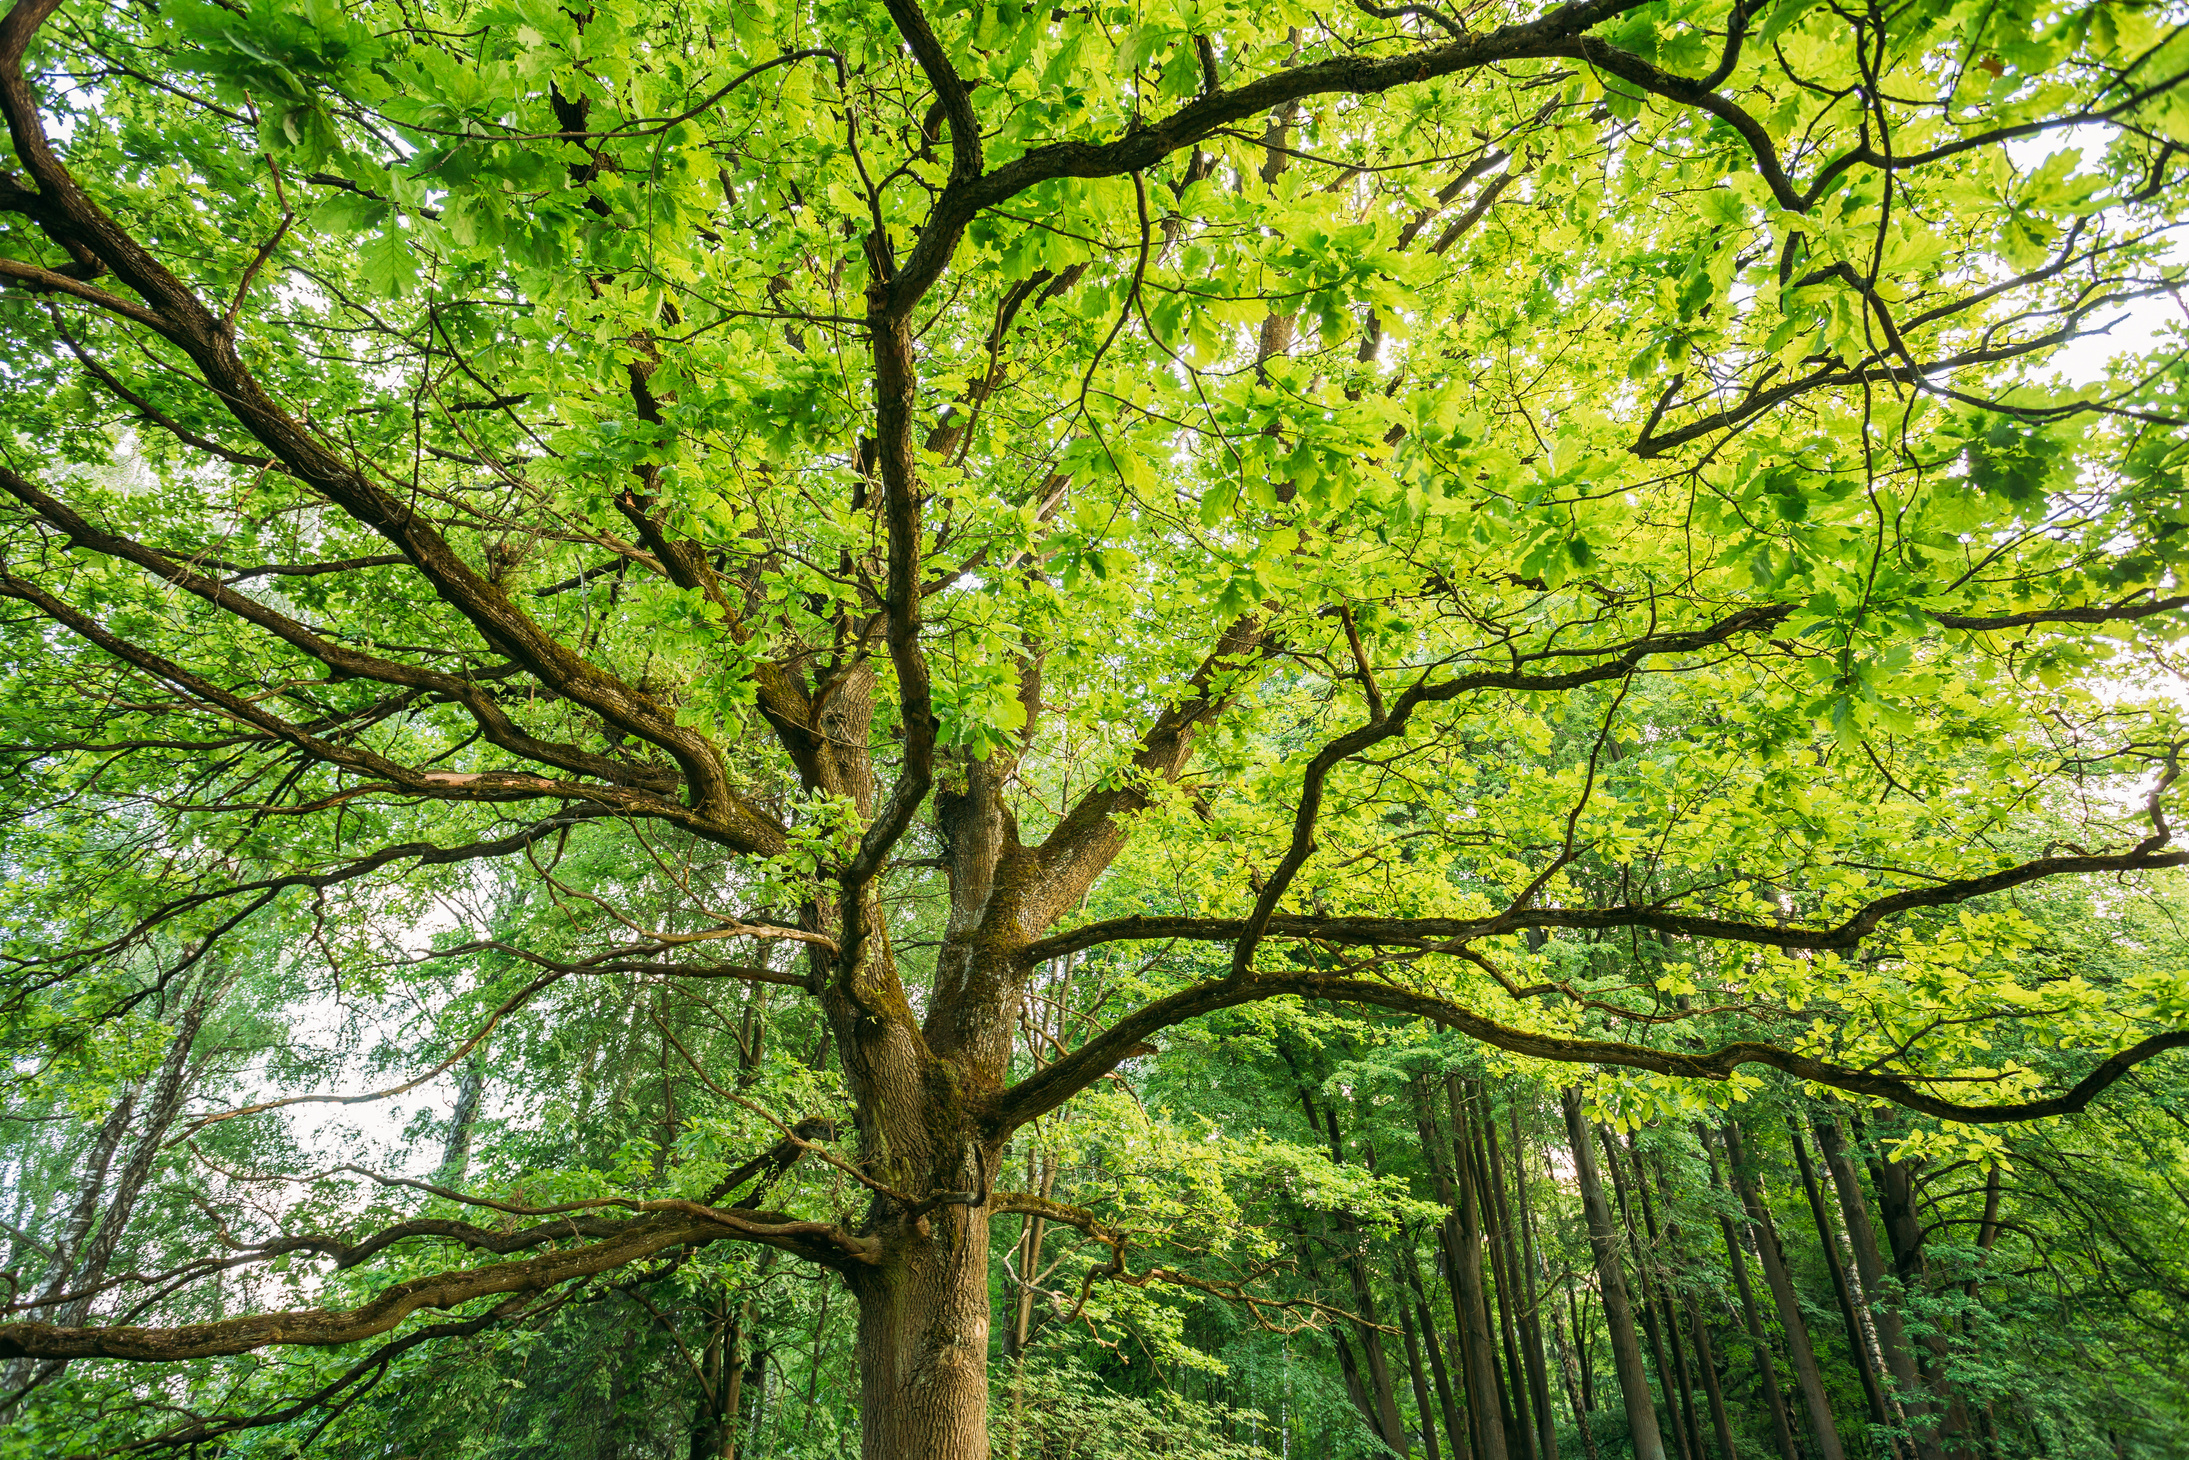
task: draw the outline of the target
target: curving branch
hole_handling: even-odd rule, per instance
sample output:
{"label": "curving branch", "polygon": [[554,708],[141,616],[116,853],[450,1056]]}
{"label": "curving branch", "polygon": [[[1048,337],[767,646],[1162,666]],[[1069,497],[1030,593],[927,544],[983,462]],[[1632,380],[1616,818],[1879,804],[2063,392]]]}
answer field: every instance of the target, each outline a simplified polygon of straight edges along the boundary
{"label": "curving branch", "polygon": [[0,1358],[116,1358],[146,1361],[169,1361],[238,1354],[277,1344],[320,1347],[354,1343],[389,1331],[417,1311],[450,1309],[487,1298],[536,1293],[617,1268],[670,1249],[737,1239],[774,1247],[834,1269],[872,1261],[871,1244],[824,1222],[774,1220],[678,1198],[625,1203],[645,1215],[610,1239],[526,1260],[425,1276],[390,1286],[357,1308],[291,1310],[171,1327],[67,1327],[35,1322],[0,1323]]}
{"label": "curving branch", "polygon": [[1282,995],[1379,1007],[1433,1022],[1510,1053],[1554,1062],[1602,1065],[1680,1077],[1724,1081],[1745,1064],[1761,1064],[1809,1082],[1894,1103],[1940,1119],[1973,1124],[2014,1123],[2077,1112],[2139,1064],[2173,1049],[2189,1048],[2189,1030],[2165,1031],[2109,1056],[2063,1094],[1997,1105],[1962,1104],[1930,1094],[1922,1077],[1900,1077],[1851,1068],[1759,1042],[1733,1042],[1699,1055],[1620,1042],[1550,1035],[1511,1027],[1437,996],[1381,982],[1303,973],[1253,975],[1205,981],[1142,1007],[1081,1047],[990,1100],[983,1114],[998,1137],[1055,1108],[1112,1069],[1152,1035],[1193,1018]]}
{"label": "curving branch", "polygon": [[[1824,927],[1755,923],[1667,911],[1660,905],[1593,908],[1521,908],[1474,919],[1272,915],[1265,926],[1271,934],[1337,945],[1409,948],[1431,952],[1454,951],[1473,940],[1533,930],[1596,930],[1642,928],[1671,935],[1773,947],[1789,951],[1849,951],[1890,918],[1916,909],[1952,905],[2052,877],[2189,866],[2189,850],[2164,850],[2167,837],[2158,835],[2126,853],[2044,857],[1987,874],[1903,890],[1873,900],[1839,923]],[[1034,942],[1022,954],[1033,963],[1111,942],[1151,940],[1230,942],[1242,937],[1250,925],[1247,919],[1157,915],[1107,920]]]}

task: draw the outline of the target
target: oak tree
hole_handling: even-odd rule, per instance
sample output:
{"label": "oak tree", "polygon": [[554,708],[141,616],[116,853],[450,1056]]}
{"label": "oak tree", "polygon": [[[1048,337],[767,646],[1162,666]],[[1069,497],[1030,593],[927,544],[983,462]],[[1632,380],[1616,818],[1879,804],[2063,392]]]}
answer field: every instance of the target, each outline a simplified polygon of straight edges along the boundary
{"label": "oak tree", "polygon": [[[2189,861],[2168,820],[2183,738],[2164,694],[2182,607],[2184,376],[2168,350],[2074,382],[2056,357],[2176,286],[2189,45],[2167,5],[1923,0],[1893,8],[1793,0],[1035,6],[874,0],[629,4],[16,0],[0,23],[0,281],[10,916],[1,1011],[32,1058],[140,1047],[246,938],[272,938],[294,1004],[412,997],[422,970],[468,969],[497,996],[398,1087],[456,1072],[496,1027],[587,980],[755,984],[819,1019],[807,1067],[842,1083],[845,1125],[693,1058],[695,1077],[772,1128],[753,1149],[563,1202],[466,1190],[453,1145],[435,1196],[492,1212],[333,1235],[261,1211],[185,1281],[306,1252],[380,1280],[352,1302],[249,1307],[186,1323],[40,1291],[0,1322],[0,1357],[162,1362],[473,1332],[582,1282],[717,1243],[749,1243],[839,1273],[854,1302],[868,1456],[984,1456],[992,1219],[1018,1212],[1112,1243],[1112,1280],[1153,1281],[1118,1234],[999,1169],[1006,1143],[1189,1020],[1277,998],[1332,1002],[1432,1021],[1510,1054],[1741,1091],[1751,1066],[1968,1125],[2067,1113],[2189,1034],[2189,987],[2163,969],[2111,988],[2057,978],[2039,931],[2001,895],[2051,880],[2156,875]],[[1122,943],[1183,950],[1056,1035],[1037,1066],[1013,1063],[1036,975]],[[532,888],[562,934],[447,929],[426,896],[492,861]],[[379,911],[423,929],[400,958],[346,984],[341,922]],[[827,1166],[857,1197],[835,1212],[773,1210],[758,1190],[798,1163]],[[270,1093],[241,1107],[170,1112],[183,1134],[326,1096]],[[2053,1054],[2000,1060],[1981,1031],[2004,1019]],[[1615,972],[1575,948],[1649,948]]]}

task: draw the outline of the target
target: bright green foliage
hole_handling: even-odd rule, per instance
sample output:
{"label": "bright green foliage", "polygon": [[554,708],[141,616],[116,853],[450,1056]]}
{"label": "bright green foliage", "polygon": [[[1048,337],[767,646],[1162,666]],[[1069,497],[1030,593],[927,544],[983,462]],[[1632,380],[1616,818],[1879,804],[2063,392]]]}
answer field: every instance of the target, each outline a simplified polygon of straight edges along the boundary
{"label": "bright green foliage", "polygon": [[[1966,1395],[2014,1395],[2071,1347],[2155,1374],[2180,1347],[2122,1335],[2179,1321],[2179,1255],[2135,1206],[2182,1169],[2173,1093],[2088,1124],[2001,1134],[2013,1117],[2068,1113],[2189,1034],[2189,954],[2177,932],[2189,391],[2170,318],[2145,353],[2090,366],[2093,335],[2175,304],[2189,139],[2189,29],[2173,4],[1922,0],[1886,13],[1783,0],[1610,0],[1478,7],[691,0],[667,6],[196,0],[124,8],[17,0],[0,32],[11,163],[0,175],[0,879],[1,1182],[24,1304],[0,1316],[31,1450],[165,1442],[350,1453],[578,1454],[556,1402],[585,1395],[588,1450],[703,1454],[727,1370],[749,1365],[777,1454],[835,1454],[857,1428],[849,1334],[862,1276],[995,1216],[996,1348],[1049,1453],[1243,1454],[1269,1412],[1351,1446],[1357,1414],[1320,1335],[1394,1280],[1314,1272],[1335,1251],[1416,1254],[1444,1212],[1402,1095],[1419,1076],[1492,1077],[1547,1152],[1565,1084],[1706,1187],[1687,1126],[1811,1114],[1828,1088],[1870,1111],[1897,1161],[2041,1173],[2034,1211],[2075,1213],[2057,1289],[1924,1269]],[[604,1225],[729,1201],[769,1234],[726,1228],[508,1297],[484,1277],[373,1333],[193,1348],[161,1375],[97,1361],[40,1372],[61,1329],[365,1308],[394,1285],[618,1240]],[[2035,1401],[2027,1428],[2092,1441],[2118,1413],[2071,1393]],[[1033,1257],[1034,1198],[1062,1205],[1042,1276],[1008,1266],[1007,1228]],[[79,1182],[104,1201],[116,1252],[70,1228]],[[2135,1421],[2139,1445],[2182,1435],[2173,1390]],[[2093,1291],[2130,1316],[2059,1339]],[[1578,1273],[1589,1248],[1566,1216],[1551,1239]]]}

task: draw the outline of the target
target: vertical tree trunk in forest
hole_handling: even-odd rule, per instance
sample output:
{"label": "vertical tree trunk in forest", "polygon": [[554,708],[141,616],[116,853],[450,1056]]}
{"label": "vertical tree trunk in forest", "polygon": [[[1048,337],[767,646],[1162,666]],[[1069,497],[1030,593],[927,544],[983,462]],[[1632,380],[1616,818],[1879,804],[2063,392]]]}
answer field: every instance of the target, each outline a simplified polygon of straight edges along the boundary
{"label": "vertical tree trunk in forest", "polygon": [[[1903,1301],[1926,1287],[1927,1265],[1923,1250],[1924,1234],[1915,1199],[1916,1164],[1872,1154],[1865,1156],[1894,1262],[1894,1275]],[[1969,1460],[1978,1453],[1967,1410],[1950,1380],[1951,1347],[1936,1323],[1925,1322],[1910,1336],[1925,1383],[1935,1400],[1934,1411],[1939,1417],[1938,1445],[1948,1460]]]}
{"label": "vertical tree trunk in forest", "polygon": [[[1790,1115],[1788,1121],[1790,1138],[1802,1184],[1820,1242],[1821,1252],[1840,1308],[1854,1366],[1862,1387],[1873,1424],[1885,1429],[1892,1427],[1893,1419],[1872,1360],[1870,1347],[1838,1251],[1838,1240],[1817,1178],[1800,1120]],[[1888,1448],[1897,1456],[1900,1447],[1894,1443]]]}
{"label": "vertical tree trunk in forest", "polygon": [[1452,1279],[1461,1318],[1460,1337],[1470,1402],[1471,1428],[1475,1451],[1480,1460],[1510,1460],[1508,1424],[1502,1401],[1483,1281],[1484,1250],[1483,1215],[1468,1155],[1469,1125],[1457,1076],[1447,1077],[1447,1091],[1453,1123],[1453,1152],[1458,1173],[1459,1221]]}
{"label": "vertical tree trunk in forest", "polygon": [[750,1301],[735,1309],[725,1300],[717,1315],[716,1330],[706,1350],[702,1387],[695,1410],[688,1453],[690,1460],[735,1460],[738,1416],[741,1397],[744,1362],[744,1323],[753,1306]]}
{"label": "vertical tree trunk in forest", "polygon": [[[77,1294],[63,1303],[47,1305],[39,1316],[60,1326],[83,1324],[134,1215],[135,1206],[165,1146],[168,1130],[181,1110],[191,1079],[190,1061],[204,1016],[219,996],[220,988],[207,978],[191,994],[162,1063],[152,1077],[151,1090],[144,1109],[145,1125],[97,1215],[97,1223],[73,1264],[58,1260],[43,1297],[50,1300],[70,1290]],[[109,1116],[113,1142],[103,1127],[95,1160],[102,1179],[87,1186],[86,1197],[95,1202],[121,1130]],[[26,1381],[33,1386],[51,1383],[67,1371],[71,1361],[57,1358],[39,1365]],[[80,1239],[86,1224],[71,1220],[71,1240]],[[129,1097],[116,1110],[126,1124]],[[21,1384],[11,1363],[8,1378]],[[90,1209],[79,1202],[78,1215]]]}
{"label": "vertical tree trunk in forest", "polygon": [[[1029,1342],[1047,1224],[1038,1214],[1029,1214],[1022,1219],[1022,1230],[1016,1247],[1019,1275],[1012,1301],[1012,1319],[1004,1334],[1003,1356],[1014,1361],[1022,1355]],[[1029,1189],[1046,1200],[1053,1195],[1056,1163],[1052,1156],[1043,1155],[1037,1168],[1033,1156],[1028,1154]]]}
{"label": "vertical tree trunk in forest", "polygon": [[1774,1224],[1749,1169],[1738,1125],[1729,1122],[1724,1129],[1731,1177],[1748,1215],[1760,1262],[1780,1316],[1781,1326],[1818,1455],[1824,1460],[1844,1460],[1844,1453],[1818,1366]]}
{"label": "vertical tree trunk in forest", "polygon": [[[1527,1188],[1526,1148],[1521,1138],[1517,1111],[1509,1111],[1513,1155],[1512,1202],[1507,1204],[1504,1164],[1496,1127],[1489,1127],[1492,1172],[1497,1185],[1501,1225],[1508,1234],[1508,1267],[1519,1270],[1514,1296],[1519,1320],[1519,1335],[1530,1394],[1535,1432],[1535,1453],[1543,1460],[1559,1460],[1536,1286],[1537,1255]],[[1513,1208],[1519,1209],[1519,1223],[1513,1222]],[[1517,1233],[1517,1247],[1511,1246],[1510,1235]]]}
{"label": "vertical tree trunk in forest", "polygon": [[[1408,1439],[1398,1411],[1396,1392],[1380,1323],[1358,1224],[1348,1212],[1339,1211],[1334,1222],[1343,1246],[1344,1262],[1353,1294],[1354,1310],[1362,1322],[1360,1337],[1366,1364],[1373,1426],[1389,1447],[1403,1458],[1408,1452]],[[1333,1165],[1346,1165],[1340,1121],[1335,1107],[1324,1109],[1318,1123],[1317,1107],[1309,1091],[1303,1085],[1300,1095],[1311,1125],[1325,1131]]]}
{"label": "vertical tree trunk in forest", "polygon": [[[1668,1269],[1658,1272],[1653,1264],[1651,1282],[1661,1313],[1671,1358],[1679,1382],[1680,1415],[1690,1449],[1697,1460],[1703,1460],[1707,1454],[1693,1401],[1694,1380],[1682,1336],[1682,1327]],[[1636,1194],[1653,1251],[1661,1251],[1660,1232],[1640,1151],[1630,1134],[1626,1146]],[[1672,1380],[1669,1375],[1664,1380],[1669,1389]]]}
{"label": "vertical tree trunk in forest", "polygon": [[1567,1285],[1568,1309],[1572,1324],[1573,1343],[1578,1360],[1583,1407],[1593,1412],[1596,1406],[1593,1382],[1593,1358],[1589,1351],[1587,1330],[1583,1320],[1585,1305],[1580,1302],[1573,1283]]}
{"label": "vertical tree trunk in forest", "polygon": [[1460,1380],[1465,1396],[1466,1445],[1455,1441],[1454,1450],[1471,1454],[1478,1449],[1484,1403],[1477,1386],[1477,1366],[1472,1356],[1472,1340],[1464,1285],[1458,1280],[1463,1246],[1461,1200],[1452,1172],[1453,1153],[1457,1150],[1457,1138],[1447,1139],[1431,1098],[1426,1077],[1417,1076],[1410,1084],[1421,1142],[1445,1215],[1438,1227],[1439,1250],[1446,1290],[1454,1315],[1453,1338],[1458,1350]]}
{"label": "vertical tree trunk in forest", "polygon": [[[1401,1271],[1414,1296],[1414,1304],[1423,1342],[1434,1379],[1446,1435],[1455,1460],[1471,1460],[1471,1449],[1466,1438],[1465,1420],[1456,1401],[1442,1347],[1413,1254],[1410,1250],[1401,1257]],[[1403,1291],[1399,1296],[1402,1304],[1405,1300]]]}
{"label": "vertical tree trunk in forest", "polygon": [[1420,1424],[1420,1434],[1428,1460],[1440,1460],[1439,1446],[1420,1344],[1417,1339],[1415,1325],[1402,1289],[1395,1298]]}
{"label": "vertical tree trunk in forest", "polygon": [[1684,1296],[1688,1326],[1705,1390],[1721,1460],[1738,1460],[1738,1454],[1725,1405],[1709,1331],[1698,1302],[1691,1292]]}
{"label": "vertical tree trunk in forest", "polygon": [[448,1127],[442,1158],[433,1180],[436,1185],[452,1187],[462,1180],[468,1165],[478,1113],[482,1101],[485,1078],[485,1050],[483,1045],[475,1049],[464,1065],[457,1098]]}
{"label": "vertical tree trunk in forest", "polygon": [[1620,1264],[1617,1232],[1596,1167],[1594,1146],[1575,1086],[1562,1092],[1562,1106],[1614,1358],[1636,1460],[1665,1460],[1665,1453]]}
{"label": "vertical tree trunk in forest", "polygon": [[1605,1158],[1605,1170],[1611,1179],[1618,1217],[1628,1251],[1634,1254],[1634,1267],[1639,1309],[1648,1339],[1664,1406],[1664,1417],[1669,1423],[1679,1460],[1700,1460],[1692,1448],[1690,1427],[1683,1423],[1675,1388],[1676,1376],[1668,1356],[1654,1282],[1633,1215],[1617,1142],[1607,1128],[1599,1127],[1597,1132]]}
{"label": "vertical tree trunk in forest", "polygon": [[[1784,1398],[1777,1379],[1775,1361],[1749,1279],[1745,1251],[1733,1219],[1721,1209],[1717,1217],[1742,1310],[1743,1324],[1754,1350],[1756,1373],[1772,1423],[1774,1442],[1783,1460],[1800,1460]],[[1714,1188],[1724,1191],[1724,1184],[1707,1130],[1696,1128],[1708,1161]]]}
{"label": "vertical tree trunk in forest", "polygon": [[1551,1311],[1552,1330],[1556,1343],[1561,1375],[1587,1460],[1601,1460],[1599,1449],[1592,1430],[1588,1386],[1584,1381],[1581,1367],[1568,1340],[1564,1313],[1554,1306]]}
{"label": "vertical tree trunk in forest", "polygon": [[[1724,1401],[1714,1348],[1706,1321],[1692,1286],[1683,1288],[1680,1294],[1686,1320],[1686,1331],[1704,1389],[1721,1460],[1737,1460],[1737,1450]],[[1666,1174],[1664,1161],[1654,1163],[1655,1183],[1666,1213],[1665,1232],[1675,1252],[1682,1250],[1683,1231],[1676,1214],[1678,1209]],[[1645,1194],[1645,1213],[1650,1212],[1646,1200],[1647,1182],[1637,1150],[1636,1155],[1636,1177]],[[1668,1314],[1668,1321],[1678,1332],[1678,1318]],[[1654,1215],[1650,1218],[1654,1232]]]}
{"label": "vertical tree trunk in forest", "polygon": [[1944,1451],[1935,1433],[1932,1408],[1921,1400],[1922,1384],[1906,1334],[1897,1297],[1890,1293],[1866,1197],[1837,1121],[1819,1118],[1811,1124],[1834,1190],[1860,1282],[1870,1302],[1870,1313],[1886,1368],[1897,1388],[1896,1400],[1909,1418],[1917,1460],[1943,1460]]}
{"label": "vertical tree trunk in forest", "polygon": [[[37,1302],[26,1310],[40,1319],[52,1310],[53,1301],[69,1290],[79,1250],[94,1227],[112,1161],[136,1109],[138,1088],[127,1084],[94,1137],[88,1157],[77,1177],[77,1199],[63,1228],[49,1255],[45,1280],[37,1294]],[[16,1395],[28,1380],[35,1360],[16,1357],[0,1368],[0,1394]],[[0,1399],[0,1421],[5,1421],[13,1412],[17,1400]]]}
{"label": "vertical tree trunk in forest", "polygon": [[1405,1455],[1405,1433],[1394,1409],[1387,1409],[1364,1376],[1351,1346],[1341,1329],[1334,1327],[1331,1331],[1333,1346],[1338,1357],[1348,1394],[1370,1431],[1384,1444],[1401,1455]]}
{"label": "vertical tree trunk in forest", "polygon": [[1518,1287],[1514,1277],[1509,1221],[1501,1200],[1500,1184],[1489,1159],[1489,1143],[1496,1135],[1485,1092],[1475,1089],[1476,1127],[1470,1148],[1478,1198],[1489,1232],[1488,1252],[1495,1291],[1499,1334],[1504,1359],[1503,1374],[1508,1451],[1515,1456],[1536,1460],[1536,1440],[1517,1334],[1514,1296]]}

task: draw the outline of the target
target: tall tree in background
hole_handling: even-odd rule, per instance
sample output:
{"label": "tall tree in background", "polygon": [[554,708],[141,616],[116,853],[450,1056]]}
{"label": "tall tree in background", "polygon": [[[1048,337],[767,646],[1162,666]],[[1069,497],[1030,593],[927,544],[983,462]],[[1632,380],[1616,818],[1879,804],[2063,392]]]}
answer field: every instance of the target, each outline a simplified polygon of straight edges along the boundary
{"label": "tall tree in background", "polygon": [[[1109,1246],[1109,1282],[1169,1282],[1094,1212],[1006,1185],[1005,1146],[1190,1020],[1282,997],[1391,1011],[1525,1057],[1752,1088],[1751,1066],[1961,1123],[2075,1112],[2141,1061],[2189,1042],[2181,974],[2157,968],[2059,993],[2054,950],[2005,894],[2053,880],[2174,868],[2175,709],[2115,691],[2168,669],[2178,610],[2184,378],[2165,357],[2074,387],[2043,373],[2058,348],[2166,290],[2189,126],[2189,38],[2142,5],[1575,2],[1550,8],[816,4],[100,8],[18,0],[0,21],[0,281],[10,916],[0,1007],[23,1063],[102,1059],[174,1098],[148,1012],[202,1009],[236,940],[273,941],[292,1008],[492,991],[395,1089],[440,1076],[562,984],[746,985],[738,1048],[797,1031],[809,1084],[769,1085],[690,1048],[663,1002],[620,1005],[612,1042],[659,1060],[658,1154],[567,1200],[434,1189],[537,1224],[504,1230],[436,1216],[336,1238],[288,1229],[302,1208],[238,1204],[194,1281],[311,1251],[340,1259],[345,1299],[263,1282],[194,1323],[184,1280],[103,1311],[41,1288],[0,1327],[0,1356],[193,1363],[266,1349],[459,1339],[595,1279],[742,1242],[834,1271],[850,1289],[868,1456],[985,1455],[992,1220],[1017,1213]],[[1159,961],[1013,1065],[1040,971],[1128,942],[1210,951]],[[1512,1300],[1512,1246],[1488,1111],[1452,1155]],[[474,919],[435,900],[493,858],[534,882],[547,921]],[[679,1162],[683,1069],[767,1140]],[[724,1307],[692,1371],[720,1422],[746,1369],[740,1318]],[[1528,1375],[1485,1342],[1462,1371],[1515,1404],[1500,1440],[1526,1448]],[[849,1183],[824,1210],[763,1207],[758,1191],[802,1161]],[[191,1134],[302,1098],[268,1093],[234,1108],[166,1112]],[[354,930],[413,912],[360,979]],[[1931,1283],[1920,1249],[1892,1240],[1903,1288]]]}

